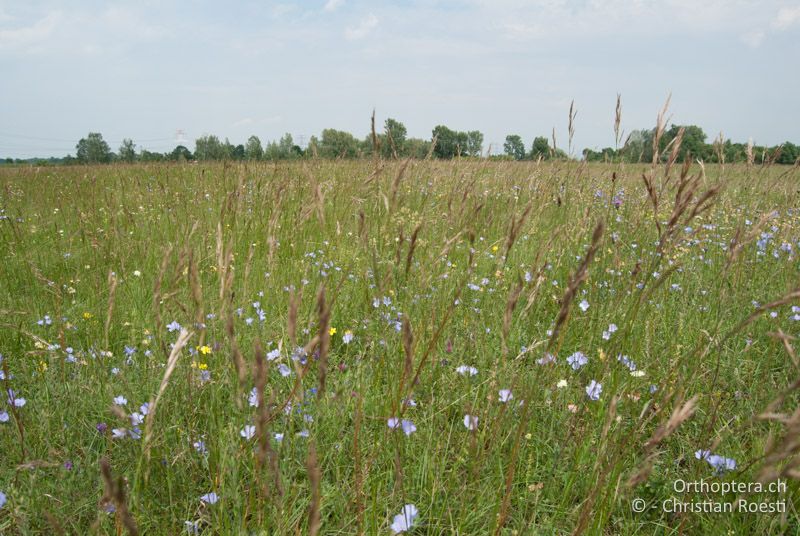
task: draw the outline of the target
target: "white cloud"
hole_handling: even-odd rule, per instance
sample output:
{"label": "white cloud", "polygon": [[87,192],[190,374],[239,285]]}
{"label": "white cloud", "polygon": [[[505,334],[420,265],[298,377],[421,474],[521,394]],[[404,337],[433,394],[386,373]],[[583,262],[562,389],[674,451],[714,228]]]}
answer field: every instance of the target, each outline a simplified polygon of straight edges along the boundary
{"label": "white cloud", "polygon": [[785,30],[800,22],[800,5],[792,7],[784,7],[779,10],[772,22],[773,27],[779,30]]}
{"label": "white cloud", "polygon": [[352,41],[362,39],[368,35],[373,29],[377,27],[379,20],[374,14],[370,14],[361,20],[357,26],[353,27],[348,27],[345,31],[345,38]]}
{"label": "white cloud", "polygon": [[254,119],[251,117],[246,117],[232,123],[234,127],[237,127],[246,126],[251,124],[254,123]]}
{"label": "white cloud", "polygon": [[328,0],[324,6],[324,11],[328,12],[332,12],[334,11],[342,5],[344,4],[344,0]]}
{"label": "white cloud", "polygon": [[744,33],[740,37],[743,43],[752,48],[758,48],[762,43],[765,37],[765,31],[758,29]]}
{"label": "white cloud", "polygon": [[61,12],[56,11],[49,14],[29,26],[11,29],[4,29],[0,30],[0,50],[7,49],[30,49],[43,42],[51,36],[61,20]]}

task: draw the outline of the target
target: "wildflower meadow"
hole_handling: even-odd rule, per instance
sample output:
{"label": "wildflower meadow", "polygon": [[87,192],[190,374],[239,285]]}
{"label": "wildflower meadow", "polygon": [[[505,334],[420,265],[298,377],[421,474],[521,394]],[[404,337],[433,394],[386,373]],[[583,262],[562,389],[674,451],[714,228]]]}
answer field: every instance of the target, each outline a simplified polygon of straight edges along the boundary
{"label": "wildflower meadow", "polygon": [[667,153],[650,164],[591,164],[574,160],[496,161],[478,158],[325,160],[50,167],[5,166],[0,175],[0,534],[796,534],[800,371],[796,338],[800,333],[800,176],[797,165],[676,163]]}

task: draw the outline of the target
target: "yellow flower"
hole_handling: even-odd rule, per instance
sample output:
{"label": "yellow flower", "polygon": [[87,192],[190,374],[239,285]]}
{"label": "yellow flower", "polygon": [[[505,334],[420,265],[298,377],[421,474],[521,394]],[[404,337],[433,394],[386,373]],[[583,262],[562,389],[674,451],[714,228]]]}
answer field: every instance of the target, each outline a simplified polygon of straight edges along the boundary
{"label": "yellow flower", "polygon": [[83,318],[87,320],[92,318],[93,316],[93,314],[89,312],[84,312],[83,314]]}
{"label": "yellow flower", "polygon": [[493,245],[495,246],[491,246],[493,247],[491,248],[493,252],[497,252],[499,248],[497,245]]}
{"label": "yellow flower", "polygon": [[337,331],[335,327],[331,327],[329,330],[329,335],[331,336],[335,335],[335,334]]}
{"label": "yellow flower", "polygon": [[208,369],[208,365],[205,363],[200,363],[197,368],[200,370],[206,370]]}
{"label": "yellow flower", "polygon": [[42,361],[40,361],[39,366],[39,370],[40,368],[41,372],[45,372],[47,370],[48,366],[46,362]]}
{"label": "yellow flower", "polygon": [[207,355],[211,353],[212,351],[210,347],[206,345],[203,345],[198,349],[201,354]]}

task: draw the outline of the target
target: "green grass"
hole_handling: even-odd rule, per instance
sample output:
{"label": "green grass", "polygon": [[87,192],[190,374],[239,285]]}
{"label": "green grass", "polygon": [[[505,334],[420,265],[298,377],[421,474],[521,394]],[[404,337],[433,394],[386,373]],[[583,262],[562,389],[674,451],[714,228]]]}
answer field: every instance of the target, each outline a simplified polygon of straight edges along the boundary
{"label": "green grass", "polygon": [[[699,178],[671,227],[680,170],[634,166],[583,166],[577,163],[411,162],[400,176],[401,163],[311,161],[288,164],[2,168],[0,178],[0,348],[5,384],[28,402],[16,409],[0,398],[10,420],[0,424],[0,489],[9,499],[0,510],[1,534],[104,533],[123,530],[123,515],[106,513],[100,460],[107,457],[115,481],[120,476],[128,509],[141,534],[178,534],[186,521],[200,521],[203,534],[307,534],[314,487],[319,491],[320,534],[390,534],[392,520],[406,503],[420,509],[412,534],[765,534],[798,532],[794,470],[798,398],[793,389],[770,411],[787,415],[788,423],[755,418],[796,380],[799,371],[776,333],[798,336],[797,295],[766,311],[756,308],[787,296],[799,284],[800,216],[797,169],[774,167],[692,167]],[[735,502],[739,494],[677,493],[675,481],[754,482],[777,474],[789,484],[786,492],[751,496],[751,502],[785,501],[786,513],[668,513],[661,507],[664,500]],[[131,429],[128,415],[157,396],[175,333],[166,329],[173,320],[192,332],[153,414],[151,439],[113,438],[111,429]],[[257,377],[256,341],[281,355],[266,364],[264,434],[245,441],[239,432],[257,418],[247,399]],[[320,331],[320,291],[335,331],[321,360],[291,361],[294,346],[306,346]],[[722,475],[694,453],[701,448],[736,461],[737,468]],[[693,409],[658,442],[648,441],[690,399]],[[600,221],[605,226],[582,282],[575,279]],[[413,421],[417,431],[408,436],[386,425],[393,415]],[[698,216],[690,215],[703,193],[719,183],[722,189]],[[641,176],[651,176],[659,196],[656,217]],[[290,340],[290,296],[297,298],[296,345]],[[599,400],[590,400],[584,388],[594,379],[603,385]],[[589,360],[575,371],[565,359],[580,350]],[[728,251],[738,228],[742,248],[732,260]],[[240,383],[234,356],[233,341],[244,359]],[[621,353],[636,363],[637,376],[616,359]],[[476,431],[464,428],[464,414],[480,418]],[[220,502],[203,506],[199,497],[214,490]],[[635,497],[647,501],[645,513],[631,511]],[[472,378],[455,372],[460,364],[479,371]],[[270,438],[268,453],[258,455],[259,437]],[[514,393],[508,404],[497,401],[500,388]],[[629,486],[630,477],[648,466],[639,485]],[[556,356],[555,364],[536,364],[548,352]],[[123,395],[129,403],[114,411],[114,397]],[[551,338],[561,309],[569,313]],[[772,235],[762,249],[758,244],[762,232]],[[206,456],[192,446],[204,440]],[[326,362],[325,390],[318,391]],[[620,207],[611,200],[624,190]]]}

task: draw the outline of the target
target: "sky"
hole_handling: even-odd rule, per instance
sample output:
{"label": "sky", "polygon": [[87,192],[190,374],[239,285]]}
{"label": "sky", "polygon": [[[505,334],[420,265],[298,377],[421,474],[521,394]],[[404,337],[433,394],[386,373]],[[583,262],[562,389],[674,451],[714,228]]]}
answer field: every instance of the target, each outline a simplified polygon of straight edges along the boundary
{"label": "sky", "polygon": [[435,125],[484,132],[485,147],[500,151],[507,134],[519,134],[529,148],[535,136],[555,133],[558,146],[567,150],[568,109],[574,99],[576,111],[573,151],[614,146],[614,113],[617,94],[622,98],[622,130],[651,128],[667,97],[671,94],[670,123],[700,125],[709,136],[773,145],[788,141],[800,144],[800,1],[685,0],[421,0],[389,1],[325,0],[297,2],[139,0],[135,2],[92,1],[0,0],[0,156],[26,157],[74,154],[76,142],[90,132],[100,132],[115,151],[124,137],[133,139],[139,148],[164,152],[174,148],[177,140],[194,150],[194,138],[210,133],[237,144],[256,134],[264,143],[290,132],[299,143],[329,127],[347,131],[362,139],[368,132],[373,108],[379,125],[389,116],[406,124],[409,136],[429,139]]}

